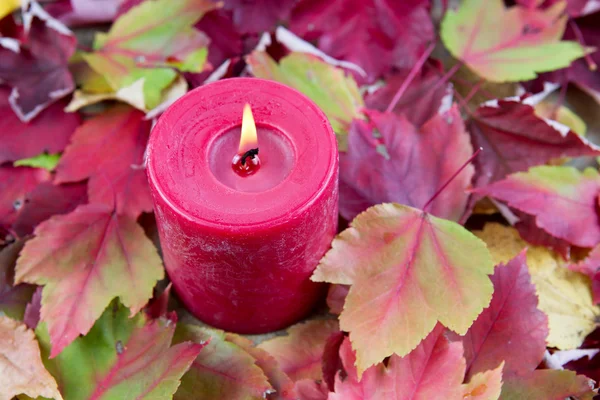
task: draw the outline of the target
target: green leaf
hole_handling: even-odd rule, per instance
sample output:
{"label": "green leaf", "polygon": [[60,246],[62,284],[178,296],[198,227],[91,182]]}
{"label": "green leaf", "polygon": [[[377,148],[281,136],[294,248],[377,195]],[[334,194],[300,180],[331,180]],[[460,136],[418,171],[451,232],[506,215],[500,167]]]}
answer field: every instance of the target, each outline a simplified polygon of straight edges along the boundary
{"label": "green leaf", "polygon": [[36,156],[15,161],[13,164],[16,167],[22,166],[38,168],[43,168],[49,171],[54,170],[59,161],[61,156],[59,153],[53,154],[42,153]]}
{"label": "green leaf", "polygon": [[464,62],[468,67],[485,79],[495,82],[523,81],[536,78],[536,73],[551,71],[569,66],[572,61],[585,55],[587,50],[576,42],[560,40],[564,31],[568,16],[563,12],[567,2],[559,2],[546,9],[533,9],[517,6],[506,9],[502,0],[464,0],[458,10],[449,10],[442,21],[440,35],[445,45],[452,55]]}
{"label": "green leaf", "polygon": [[315,281],[351,285],[340,319],[341,330],[349,332],[352,345],[357,354],[356,364],[359,375],[369,367],[394,354],[403,357],[416,347],[434,328],[438,321],[448,328],[464,335],[475,319],[490,302],[493,289],[489,276],[495,268],[485,243],[457,223],[435,217],[418,209],[394,203],[375,205],[356,217],[347,229],[334,239],[331,250],[324,256],[311,279]]}
{"label": "green leaf", "polygon": [[50,339],[45,324],[40,324],[36,330],[42,353],[42,358],[46,367],[58,380],[60,389],[65,399],[74,400],[85,400],[92,399],[113,400],[145,399],[152,400],[171,399],[179,384],[179,380],[202,349],[202,345],[186,342],[170,347],[176,325],[171,320],[163,318],[149,322],[143,313],[129,319],[129,311],[115,301],[109,306],[86,336],[78,338],[54,358],[49,359]]}
{"label": "green leaf", "polygon": [[131,85],[140,79],[144,79],[144,95],[147,109],[152,109],[160,103],[162,93],[178,76],[177,70],[184,72],[201,72],[204,68],[207,55],[208,38],[192,26],[206,13],[221,5],[207,0],[183,0],[175,2],[168,0],[148,0],[134,7],[115,21],[109,32],[97,34],[94,44],[94,52],[81,54],[92,69],[101,74],[115,91]]}
{"label": "green leaf", "polygon": [[364,104],[356,83],[351,76],[347,76],[343,70],[335,67],[310,54],[293,52],[280,60],[279,65],[265,52],[255,51],[247,57],[247,61],[251,68],[254,75],[260,78],[274,80],[292,87],[309,97],[321,108],[328,118],[337,137],[340,150],[344,152],[347,148],[347,133],[353,118],[362,118],[360,111]]}

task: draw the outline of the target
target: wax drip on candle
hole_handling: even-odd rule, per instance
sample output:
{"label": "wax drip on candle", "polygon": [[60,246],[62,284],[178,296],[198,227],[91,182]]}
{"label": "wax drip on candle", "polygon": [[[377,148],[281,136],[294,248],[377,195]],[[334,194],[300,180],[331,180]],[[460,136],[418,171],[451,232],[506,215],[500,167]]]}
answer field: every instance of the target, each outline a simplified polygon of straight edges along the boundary
{"label": "wax drip on candle", "polygon": [[255,173],[260,167],[260,160],[258,156],[259,151],[256,127],[250,106],[249,104],[245,104],[243,113],[240,142],[237,154],[233,157],[232,166],[235,172],[242,176],[247,176]]}

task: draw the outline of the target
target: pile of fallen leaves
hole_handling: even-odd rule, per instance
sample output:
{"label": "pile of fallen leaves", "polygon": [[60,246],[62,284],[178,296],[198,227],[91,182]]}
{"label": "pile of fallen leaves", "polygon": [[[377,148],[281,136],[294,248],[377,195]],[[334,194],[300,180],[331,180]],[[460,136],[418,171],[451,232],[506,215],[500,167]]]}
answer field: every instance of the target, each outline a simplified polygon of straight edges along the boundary
{"label": "pile of fallen leaves", "polygon": [[[573,111],[572,98],[598,111],[600,96],[600,3],[595,0],[465,0],[458,2],[418,0],[145,0],[1,0],[0,19],[0,399],[299,399],[303,400],[498,399],[593,399],[600,376],[600,196],[599,149],[585,138],[598,123]],[[202,325],[179,305],[165,277],[144,167],[144,151],[154,120],[177,99],[196,86],[234,76],[253,76],[280,81],[306,94],[325,111],[338,138],[340,153],[340,215],[348,224],[335,239],[311,279],[332,284],[327,299],[328,311],[270,338],[244,337]]]}

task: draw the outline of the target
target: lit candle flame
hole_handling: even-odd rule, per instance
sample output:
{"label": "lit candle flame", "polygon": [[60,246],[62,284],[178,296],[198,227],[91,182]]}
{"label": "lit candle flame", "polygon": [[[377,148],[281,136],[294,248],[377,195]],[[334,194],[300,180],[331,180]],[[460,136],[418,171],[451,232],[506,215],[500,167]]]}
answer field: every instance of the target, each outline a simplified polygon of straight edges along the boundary
{"label": "lit candle flame", "polygon": [[243,112],[243,115],[241,131],[241,135],[238,152],[239,154],[243,154],[250,150],[258,147],[257,133],[255,124],[250,105],[249,104],[245,104]]}

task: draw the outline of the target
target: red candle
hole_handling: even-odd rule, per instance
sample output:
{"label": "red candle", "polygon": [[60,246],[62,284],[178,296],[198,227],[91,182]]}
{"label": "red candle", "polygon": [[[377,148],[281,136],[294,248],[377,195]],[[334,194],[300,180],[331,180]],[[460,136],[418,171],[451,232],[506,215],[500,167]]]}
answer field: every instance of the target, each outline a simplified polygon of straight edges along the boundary
{"label": "red candle", "polygon": [[[261,333],[283,328],[307,315],[322,295],[323,287],[309,280],[319,260],[329,247],[337,227],[338,181],[338,157],[336,139],[324,114],[315,104],[301,93],[279,83],[253,78],[234,78],[215,82],[192,91],[180,99],[163,114],[152,132],[147,151],[147,170],[166,269],[181,300],[196,317],[218,328],[243,333]],[[255,122],[257,139],[250,137],[240,143],[242,117],[246,103],[250,106],[255,121],[247,109],[244,130],[252,132]],[[240,158],[245,156],[243,166]]]}

